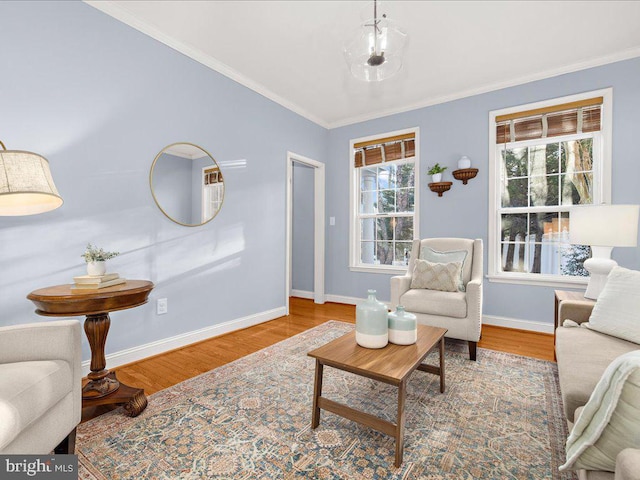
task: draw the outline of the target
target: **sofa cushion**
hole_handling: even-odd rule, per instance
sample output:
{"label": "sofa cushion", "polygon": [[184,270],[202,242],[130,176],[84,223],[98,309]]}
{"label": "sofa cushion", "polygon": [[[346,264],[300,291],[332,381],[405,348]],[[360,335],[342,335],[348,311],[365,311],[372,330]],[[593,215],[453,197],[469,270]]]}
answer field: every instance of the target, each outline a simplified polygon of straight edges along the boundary
{"label": "sofa cushion", "polygon": [[72,375],[70,365],[62,360],[52,360],[48,361],[31,361],[0,364],[0,411],[0,450],[11,442],[22,431],[34,422],[72,390]]}
{"label": "sofa cushion", "polygon": [[445,316],[459,318],[465,318],[467,314],[466,294],[463,292],[445,292],[433,290],[419,289],[411,289],[400,297],[400,303],[408,312]]}
{"label": "sofa cushion", "polygon": [[561,393],[566,417],[570,422],[574,422],[574,414],[576,409],[586,404],[591,394],[606,368],[614,359],[623,354],[635,350],[640,349],[640,345],[594,331],[587,328],[575,328],[559,327],[556,331],[556,353]]}
{"label": "sofa cushion", "polygon": [[640,271],[635,271],[616,266],[611,271],[594,307],[590,317],[588,327],[599,332],[624,339],[636,343],[640,343],[640,294]]}
{"label": "sofa cushion", "polygon": [[574,469],[599,470],[613,472],[615,469],[616,457],[625,447],[640,448],[640,349],[617,357],[607,368],[600,379],[584,408],[577,414],[577,418],[566,445],[567,461],[559,470]]}
{"label": "sofa cushion", "polygon": [[412,275],[411,288],[426,289],[450,292],[454,292],[459,290],[458,286],[462,269],[462,262],[440,263],[433,263],[427,260],[417,259],[415,265]]}

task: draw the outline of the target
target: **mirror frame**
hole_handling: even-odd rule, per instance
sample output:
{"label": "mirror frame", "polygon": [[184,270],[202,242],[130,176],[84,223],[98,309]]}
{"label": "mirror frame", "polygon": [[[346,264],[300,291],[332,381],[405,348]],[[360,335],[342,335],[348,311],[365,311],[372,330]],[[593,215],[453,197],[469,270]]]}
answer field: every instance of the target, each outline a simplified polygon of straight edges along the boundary
{"label": "mirror frame", "polygon": [[222,200],[220,206],[214,215],[209,219],[207,221],[196,224],[183,223],[173,218],[164,210],[156,196],[153,185],[153,175],[154,169],[158,160],[166,150],[176,145],[189,145],[197,148],[207,154],[214,164],[221,171],[220,166],[216,159],[206,150],[200,146],[191,142],[174,142],[174,143],[167,145],[161,149],[154,159],[152,163],[149,175],[149,183],[151,192],[155,203],[162,213],[171,221],[182,226],[191,227],[198,227],[207,224],[217,216],[223,207],[226,194],[226,181],[223,174],[223,182],[224,186],[222,196]]}

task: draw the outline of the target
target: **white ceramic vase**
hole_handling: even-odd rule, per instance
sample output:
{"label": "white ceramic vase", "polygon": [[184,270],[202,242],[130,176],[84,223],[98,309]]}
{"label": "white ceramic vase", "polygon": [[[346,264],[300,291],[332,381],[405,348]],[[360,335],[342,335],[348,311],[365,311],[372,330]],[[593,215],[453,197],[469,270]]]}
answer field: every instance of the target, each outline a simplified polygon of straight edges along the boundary
{"label": "white ceramic vase", "polygon": [[471,160],[466,156],[462,156],[458,161],[458,169],[467,169],[471,167]]}
{"label": "white ceramic vase", "polygon": [[376,290],[368,290],[368,297],[366,301],[359,303],[356,307],[356,332],[355,337],[357,344],[363,347],[373,349],[382,348],[386,346],[388,342],[388,321],[387,317],[388,311],[386,305],[376,299]]}
{"label": "white ceramic vase", "polygon": [[388,337],[390,343],[401,345],[410,345],[416,343],[417,339],[417,317],[413,314],[405,311],[404,306],[398,305],[395,312],[388,313]]}
{"label": "white ceramic vase", "polygon": [[432,181],[433,183],[437,183],[442,181],[442,173],[432,174]]}
{"label": "white ceramic vase", "polygon": [[106,261],[93,261],[91,262],[87,262],[87,274],[93,276],[100,276],[106,273]]}

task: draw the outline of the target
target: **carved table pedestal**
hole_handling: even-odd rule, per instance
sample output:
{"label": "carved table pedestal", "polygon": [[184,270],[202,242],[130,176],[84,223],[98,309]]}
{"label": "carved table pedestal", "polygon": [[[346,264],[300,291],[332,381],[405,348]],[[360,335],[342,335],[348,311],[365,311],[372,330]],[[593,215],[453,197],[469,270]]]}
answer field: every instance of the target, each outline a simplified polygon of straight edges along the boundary
{"label": "carved table pedestal", "polygon": [[84,327],[91,350],[91,371],[88,375],[88,383],[82,388],[82,408],[111,404],[123,404],[127,414],[133,417],[138,415],[147,407],[147,400],[142,389],[128,386],[118,381],[115,374],[106,369],[105,346],[110,323],[109,312],[132,308],[147,303],[149,294],[154,286],[152,282],[140,280],[127,280],[126,283],[101,289],[78,293],[71,291],[71,285],[61,285],[39,289],[32,292],[26,297],[37,306],[36,314],[59,317],[78,316],[86,316]]}

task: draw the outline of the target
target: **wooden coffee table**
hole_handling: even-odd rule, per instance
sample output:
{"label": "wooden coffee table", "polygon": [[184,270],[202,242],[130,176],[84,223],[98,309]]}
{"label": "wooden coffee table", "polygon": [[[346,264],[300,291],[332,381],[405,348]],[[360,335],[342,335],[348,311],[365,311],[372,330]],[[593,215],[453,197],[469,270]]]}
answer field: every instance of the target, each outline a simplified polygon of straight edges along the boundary
{"label": "wooden coffee table", "polygon": [[[406,346],[390,344],[381,349],[369,349],[361,347],[355,342],[355,331],[338,338],[307,354],[316,359],[312,421],[312,429],[317,428],[320,422],[320,410],[323,409],[392,436],[396,438],[395,466],[399,467],[403,460],[403,443],[405,416],[406,383],[411,374],[417,369],[440,376],[440,392],[445,393],[444,336],[447,330],[442,328],[418,325],[417,344]],[[322,396],[323,369],[325,365],[393,385],[398,386],[398,397],[397,420],[395,424],[372,415],[352,408]],[[439,344],[439,366],[421,364],[425,357]]]}

